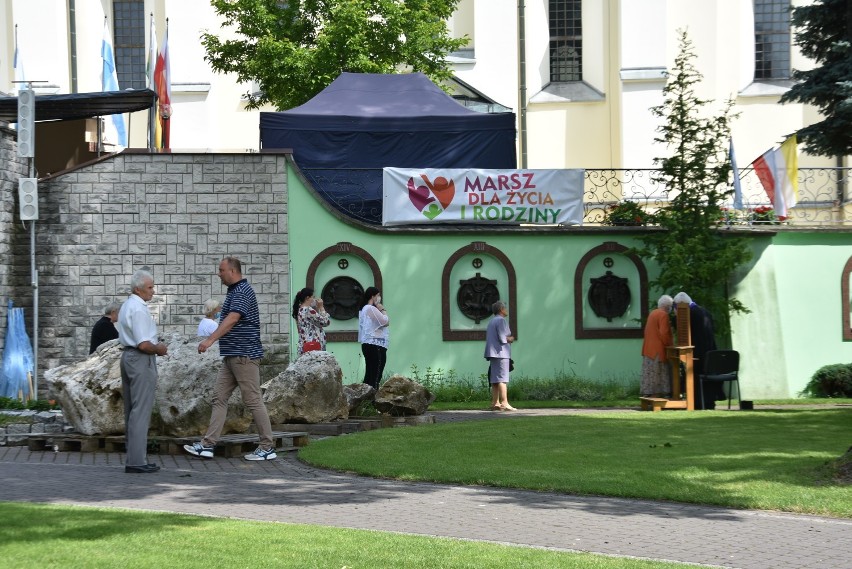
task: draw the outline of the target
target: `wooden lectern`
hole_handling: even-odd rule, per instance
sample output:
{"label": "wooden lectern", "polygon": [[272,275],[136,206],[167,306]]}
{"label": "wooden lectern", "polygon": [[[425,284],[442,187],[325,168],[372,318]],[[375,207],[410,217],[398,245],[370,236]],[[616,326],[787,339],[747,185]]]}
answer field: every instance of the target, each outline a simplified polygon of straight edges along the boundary
{"label": "wooden lectern", "polygon": [[[679,303],[676,312],[676,324],[677,332],[675,340],[675,345],[667,348],[667,357],[672,367],[672,395],[671,399],[647,397],[640,398],[641,406],[643,410],[651,408],[655,411],[666,409],[679,409],[694,410],[693,352],[694,348],[691,341],[689,304]],[[684,364],[685,374],[681,379],[680,363]],[[685,382],[685,389],[681,390],[682,382]],[[685,399],[681,399],[682,390],[685,394]]]}

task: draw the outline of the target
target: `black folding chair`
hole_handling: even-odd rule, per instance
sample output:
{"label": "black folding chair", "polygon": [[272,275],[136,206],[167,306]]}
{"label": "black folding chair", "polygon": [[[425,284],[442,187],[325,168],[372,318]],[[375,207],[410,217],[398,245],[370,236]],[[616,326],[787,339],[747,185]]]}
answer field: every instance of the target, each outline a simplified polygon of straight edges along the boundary
{"label": "black folding chair", "polygon": [[[699,375],[699,383],[702,409],[706,408],[704,402],[704,383],[726,383],[736,383],[738,401],[741,400],[740,388],[738,380],[739,352],[734,350],[714,350],[708,351],[705,355],[703,373]],[[733,390],[732,386],[729,386],[728,393],[728,408],[730,411]]]}

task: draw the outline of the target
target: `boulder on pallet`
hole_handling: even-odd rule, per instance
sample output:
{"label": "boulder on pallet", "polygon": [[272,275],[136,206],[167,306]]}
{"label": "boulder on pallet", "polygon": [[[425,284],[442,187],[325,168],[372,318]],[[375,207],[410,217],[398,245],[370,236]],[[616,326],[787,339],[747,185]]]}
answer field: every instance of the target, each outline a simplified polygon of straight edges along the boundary
{"label": "boulder on pallet", "polygon": [[121,378],[119,363],[121,353],[120,344],[116,339],[101,345],[93,354],[83,361],[50,369],[43,374],[51,398],[56,400],[62,409],[65,419],[73,426],[76,431],[87,435],[102,434],[124,434],[124,417]]}
{"label": "boulder on pallet", "polygon": [[378,411],[394,416],[403,416],[422,415],[427,410],[429,405],[435,400],[435,395],[418,383],[399,375],[394,375],[381,386],[376,395],[374,405]]}
{"label": "boulder on pallet", "polygon": [[[200,338],[175,335],[168,339],[168,356],[158,359],[158,369],[159,379],[154,408],[159,415],[162,435],[178,437],[200,436],[205,433],[210,421],[214,387],[221,367],[218,343],[214,343],[205,353],[198,354]],[[243,404],[239,389],[235,389],[229,399],[223,434],[247,432],[252,420],[251,414]]]}
{"label": "boulder on pallet", "polygon": [[302,355],[283,372],[263,385],[264,393],[263,397],[272,423],[320,423],[349,418],[349,406],[343,392],[342,371],[333,355],[324,351],[312,351]]}
{"label": "boulder on pallet", "polygon": [[362,383],[355,383],[357,384],[344,385],[343,388],[344,395],[347,401],[350,416],[355,415],[360,406],[367,401],[372,401],[375,397],[376,390],[370,385]]}
{"label": "boulder on pallet", "polygon": [[[169,436],[195,436],[203,434],[209,422],[213,389],[221,364],[216,343],[204,355],[197,352],[198,338],[175,334],[161,339],[168,344],[168,356],[157,358],[158,378],[151,428]],[[47,370],[44,375],[51,396],[61,406],[65,419],[73,426],[75,431],[87,435],[119,435],[125,433],[123,393],[120,369],[121,347],[116,339],[101,346],[84,361]],[[236,390],[229,401],[224,433],[246,432],[251,420]]]}

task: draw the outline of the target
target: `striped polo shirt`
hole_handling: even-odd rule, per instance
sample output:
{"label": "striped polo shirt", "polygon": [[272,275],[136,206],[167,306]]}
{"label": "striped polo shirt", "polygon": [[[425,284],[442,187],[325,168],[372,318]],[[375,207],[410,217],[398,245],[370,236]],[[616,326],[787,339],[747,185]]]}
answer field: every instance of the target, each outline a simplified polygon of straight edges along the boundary
{"label": "striped polo shirt", "polygon": [[254,291],[245,278],[229,287],[221,310],[220,323],[232,312],[237,312],[241,316],[236,325],[219,339],[219,354],[224,357],[243,356],[253,359],[260,359],[264,354],[260,338],[260,321],[258,305]]}

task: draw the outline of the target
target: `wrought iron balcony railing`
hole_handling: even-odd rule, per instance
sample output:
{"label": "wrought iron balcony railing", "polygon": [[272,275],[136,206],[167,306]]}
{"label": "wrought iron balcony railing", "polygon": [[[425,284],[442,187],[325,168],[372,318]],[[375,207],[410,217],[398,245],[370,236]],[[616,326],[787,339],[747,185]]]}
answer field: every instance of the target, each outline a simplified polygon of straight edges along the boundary
{"label": "wrought iron balcony railing", "polygon": [[[799,168],[798,173],[798,200],[796,205],[788,209],[786,219],[778,219],[774,214],[770,200],[753,169],[747,168],[740,171],[743,209],[734,209],[733,184],[721,191],[731,191],[727,207],[725,223],[732,225],[772,225],[783,224],[799,226],[852,225],[852,202],[850,194],[850,183],[852,179],[852,168]],[[653,180],[659,172],[653,169],[586,169],[585,174],[585,223],[598,224],[603,222],[608,208],[625,201],[631,201],[638,204],[651,213],[666,206],[672,196],[663,186]]]}
{"label": "wrought iron balcony railing", "polygon": [[[770,200],[752,168],[740,170],[743,209],[737,210],[733,208],[733,193],[730,197],[725,222],[731,225],[759,225],[781,224],[800,226],[852,226],[852,168],[799,168],[798,173],[798,200],[796,205],[788,210],[788,217],[782,221],[775,217]],[[653,180],[659,172],[653,169],[586,169],[585,174],[584,201],[584,224],[596,225],[604,221],[608,208],[626,201],[634,202],[650,213],[666,206],[672,197],[665,187]],[[373,225],[381,225],[382,197],[382,173],[380,169],[303,169],[306,178],[330,205],[346,216]],[[721,190],[733,190],[731,185]]]}

